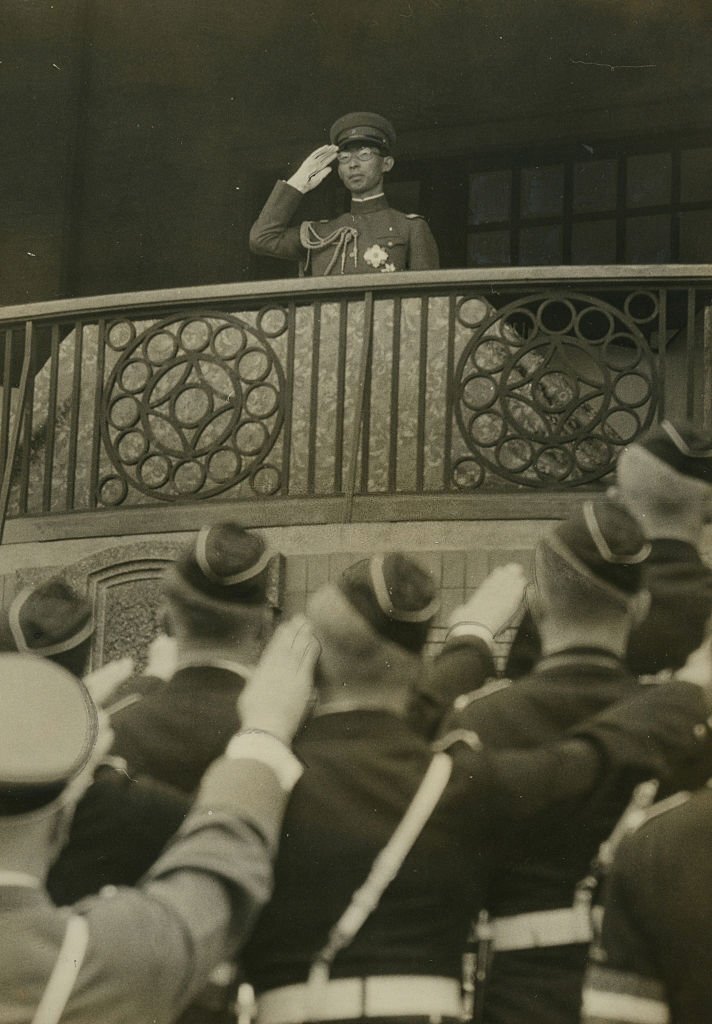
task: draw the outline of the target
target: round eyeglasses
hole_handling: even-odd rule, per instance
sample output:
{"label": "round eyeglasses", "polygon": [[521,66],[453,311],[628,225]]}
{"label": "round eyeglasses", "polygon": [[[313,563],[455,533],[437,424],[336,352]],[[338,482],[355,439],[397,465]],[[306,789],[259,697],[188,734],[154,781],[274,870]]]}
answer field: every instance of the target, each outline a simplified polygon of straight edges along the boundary
{"label": "round eyeglasses", "polygon": [[337,154],[337,159],[339,163],[344,164],[348,163],[353,157],[360,162],[364,163],[376,156],[382,156],[381,152],[377,148],[365,146],[357,149],[340,150]]}

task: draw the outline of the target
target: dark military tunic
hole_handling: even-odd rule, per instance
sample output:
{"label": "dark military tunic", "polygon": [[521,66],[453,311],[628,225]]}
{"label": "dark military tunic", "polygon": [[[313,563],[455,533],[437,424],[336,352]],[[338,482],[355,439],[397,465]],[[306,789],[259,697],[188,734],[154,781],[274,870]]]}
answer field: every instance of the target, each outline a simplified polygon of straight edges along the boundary
{"label": "dark military tunic", "polygon": [[415,214],[405,214],[391,208],[384,196],[361,200],[352,198],[351,211],[331,220],[305,221],[298,226],[289,226],[303,198],[302,193],[283,181],[278,181],[250,233],[250,248],[257,254],[298,261],[314,276],[433,269],[439,268],[438,249],[429,227],[423,218]]}
{"label": "dark military tunic", "polygon": [[[512,685],[494,683],[459,701],[459,708],[444,722],[443,731],[455,728],[474,730],[488,749],[529,748],[547,743],[612,705],[646,691],[615,656],[598,649],[573,649],[541,659],[531,674]],[[562,818],[556,814],[527,835],[524,843],[511,844],[502,849],[492,881],[488,908],[493,918],[572,907],[577,883],[586,876],[600,844],[608,837],[630,800],[631,786],[617,779],[614,785],[600,787],[594,796],[576,811]],[[484,1021],[488,1024],[577,1024],[581,985],[586,960],[587,944],[499,952],[495,955],[485,997]]]}
{"label": "dark military tunic", "polygon": [[[692,731],[709,712],[703,692],[690,684],[673,683],[649,692],[639,708],[618,710],[609,718],[579,729],[602,754],[597,767],[567,746],[501,754],[465,751],[458,754],[450,783],[399,872],[350,946],[340,952],[333,964],[332,977],[411,974],[458,978],[471,907],[482,902],[493,838],[559,801],[577,801],[593,788],[638,765],[633,775],[646,777],[672,750],[687,754],[700,746]],[[383,710],[352,710],[320,716],[308,722],[293,747],[307,768],[294,793],[285,819],[276,870],[275,891],[244,953],[248,975],[259,991],[305,982],[311,961],[397,825],[420,782],[431,755],[429,744],[396,716]]]}
{"label": "dark military tunic", "polygon": [[[712,611],[712,572],[693,545],[683,541],[662,538],[651,540],[651,555],[643,565],[643,585],[651,593],[651,606],[647,619],[632,631],[628,649],[627,662],[631,670],[637,675],[652,674],[680,667],[702,641],[706,624]],[[531,616],[527,614],[519,627],[508,658],[506,674],[515,679],[528,672],[537,659],[540,649],[539,637]]]}
{"label": "dark military tunic", "polygon": [[693,794],[678,795],[652,810],[645,824],[621,843],[607,884],[602,940],[594,952],[584,987],[582,1022],[590,1024],[709,1024],[712,1011],[712,789],[706,788]]}
{"label": "dark military tunic", "polygon": [[111,722],[114,733],[113,753],[125,759],[131,776],[146,775],[188,793],[194,792],[207,766],[223,752],[228,741],[239,728],[237,700],[246,680],[236,671],[214,665],[188,665],[178,669],[167,683],[139,678],[130,682],[121,692],[133,692],[138,699],[112,714]]}
{"label": "dark military tunic", "polygon": [[49,873],[46,887],[57,905],[68,905],[87,895],[97,893],[106,885],[135,885],[158,858],[166,844],[179,828],[190,808],[190,800],[186,794],[146,778],[131,778],[120,766],[98,769],[94,782],[81,799],[73,817],[68,841]]}

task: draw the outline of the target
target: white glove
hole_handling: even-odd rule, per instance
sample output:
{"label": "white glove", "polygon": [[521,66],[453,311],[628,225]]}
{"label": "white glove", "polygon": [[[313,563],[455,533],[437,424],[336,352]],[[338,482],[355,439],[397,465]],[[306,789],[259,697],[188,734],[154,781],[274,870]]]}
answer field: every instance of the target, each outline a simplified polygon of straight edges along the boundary
{"label": "white glove", "polygon": [[461,624],[471,624],[481,626],[493,636],[501,632],[513,617],[521,606],[527,581],[523,568],[517,563],[509,563],[493,570],[463,605],[456,608],[449,618],[448,623],[451,628]]}
{"label": "white glove", "polygon": [[338,145],[325,145],[317,149],[306,158],[295,173],[289,178],[287,183],[302,193],[306,193],[317,187],[331,172],[331,164],[334,160],[338,151]]}

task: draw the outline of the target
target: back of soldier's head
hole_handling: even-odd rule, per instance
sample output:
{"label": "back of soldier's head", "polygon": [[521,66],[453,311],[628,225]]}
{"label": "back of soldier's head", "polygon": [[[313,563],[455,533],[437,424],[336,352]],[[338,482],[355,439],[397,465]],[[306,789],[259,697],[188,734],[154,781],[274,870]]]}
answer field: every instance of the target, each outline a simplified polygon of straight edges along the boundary
{"label": "back of soldier's head", "polygon": [[22,589],[15,597],[7,610],[0,612],[0,652],[13,652],[33,654],[50,660],[78,676],[84,675],[87,670],[94,627],[92,609],[88,600],[71,587],[67,581],[58,576],[45,581],[34,587]]}
{"label": "back of soldier's head", "polygon": [[623,505],[607,497],[584,502],[575,512],[540,541],[535,552],[535,570],[537,605],[534,610],[537,618],[569,628],[579,627],[582,631],[594,624],[600,625],[621,619],[642,587],[642,566],[651,549],[638,523]]}
{"label": "back of soldier's head", "polygon": [[0,656],[0,692],[2,700],[2,713],[0,717],[0,825],[7,827],[15,818],[50,810],[63,798],[69,786],[91,759],[98,735],[98,716],[94,704],[81,681],[58,665],[32,655],[4,654]]}
{"label": "back of soldier's head", "polygon": [[[359,679],[379,686],[408,684],[407,671],[416,671],[432,620],[437,610],[438,602],[432,578],[415,560],[399,552],[362,559],[346,569],[336,584],[323,587],[310,601],[307,612],[321,645],[320,670],[334,681]],[[401,669],[406,675],[402,680],[395,678]]]}
{"label": "back of soldier's head", "polygon": [[712,488],[712,435],[688,423],[674,424],[665,419],[646,435],[623,450],[618,460],[616,476],[621,499],[641,520],[643,528],[648,536],[684,536],[699,529]]}
{"label": "back of soldier's head", "polygon": [[163,594],[167,605],[169,628],[179,637],[226,642],[239,641],[245,631],[249,632],[263,620],[267,600],[267,574],[270,555],[263,537],[255,531],[248,531],[233,520],[200,530],[194,541],[181,554],[163,579]]}

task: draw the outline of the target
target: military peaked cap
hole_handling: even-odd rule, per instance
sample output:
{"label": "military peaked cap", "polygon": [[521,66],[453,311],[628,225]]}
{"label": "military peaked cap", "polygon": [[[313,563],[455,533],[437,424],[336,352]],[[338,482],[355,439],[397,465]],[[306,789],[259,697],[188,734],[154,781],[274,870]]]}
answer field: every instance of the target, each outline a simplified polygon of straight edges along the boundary
{"label": "military peaked cap", "polygon": [[60,666],[30,655],[4,654],[0,656],[0,687],[2,694],[2,713],[0,717],[0,814],[24,813],[50,802],[60,794],[66,785],[87,764],[95,745],[98,732],[98,717],[95,705],[81,681]]}
{"label": "military peaked cap", "polygon": [[712,485],[712,434],[701,430],[688,422],[674,424],[668,420],[663,420],[659,425],[635,443],[655,456],[681,474],[701,480]]}
{"label": "military peaked cap", "polygon": [[637,521],[623,505],[607,497],[586,501],[568,519],[555,527],[553,531],[540,542],[558,552],[581,577],[606,584],[626,594],[633,594],[641,588],[641,566],[650,553],[650,544],[645,538]]}
{"label": "military peaked cap", "polygon": [[395,145],[396,135],[394,128],[388,120],[377,113],[367,112],[355,112],[341,116],[330,128],[330,139],[331,143],[341,147],[354,142],[361,142],[377,145],[386,152],[390,153]]}

